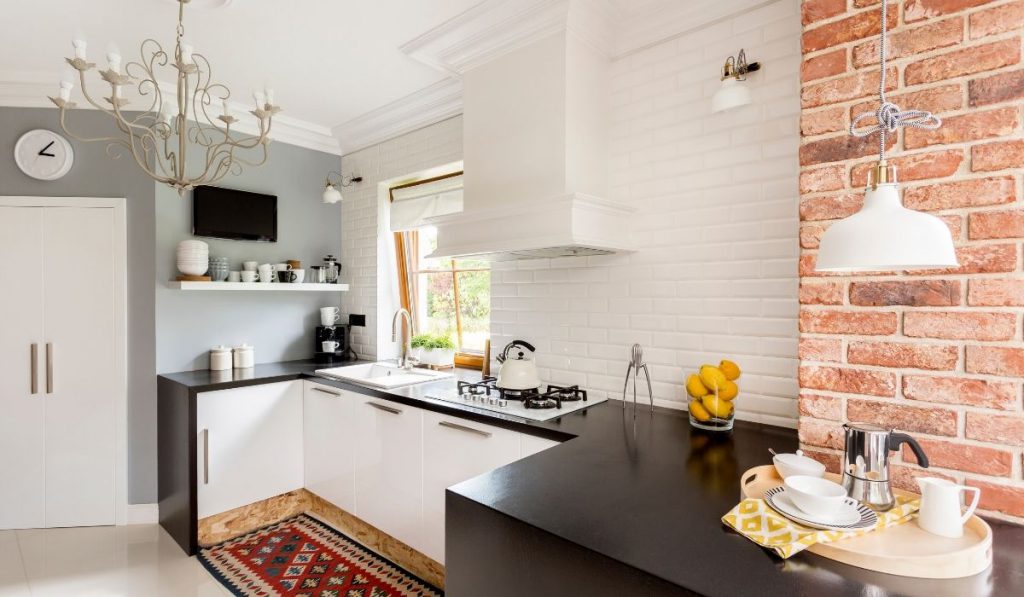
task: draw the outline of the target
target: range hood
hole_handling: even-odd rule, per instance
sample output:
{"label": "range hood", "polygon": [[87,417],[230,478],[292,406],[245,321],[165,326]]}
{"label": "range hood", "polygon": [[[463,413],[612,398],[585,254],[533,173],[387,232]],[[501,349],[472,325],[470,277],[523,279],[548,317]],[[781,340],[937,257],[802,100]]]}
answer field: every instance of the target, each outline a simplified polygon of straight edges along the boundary
{"label": "range hood", "polygon": [[629,241],[631,208],[607,198],[608,142],[608,58],[567,28],[538,41],[513,50],[469,70],[463,76],[464,211],[430,220],[438,228],[438,247],[430,257],[457,257],[496,260],[528,259],[609,254],[631,250]]}

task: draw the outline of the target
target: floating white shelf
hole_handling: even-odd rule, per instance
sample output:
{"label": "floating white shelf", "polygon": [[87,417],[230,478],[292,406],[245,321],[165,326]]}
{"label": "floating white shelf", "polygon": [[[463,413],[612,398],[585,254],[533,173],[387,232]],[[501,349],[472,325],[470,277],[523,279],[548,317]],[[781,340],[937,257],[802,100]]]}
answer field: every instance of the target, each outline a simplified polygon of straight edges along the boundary
{"label": "floating white shelf", "polygon": [[349,289],[348,284],[302,283],[271,283],[219,282],[169,281],[168,287],[177,290],[200,291],[258,291],[315,292],[343,292]]}

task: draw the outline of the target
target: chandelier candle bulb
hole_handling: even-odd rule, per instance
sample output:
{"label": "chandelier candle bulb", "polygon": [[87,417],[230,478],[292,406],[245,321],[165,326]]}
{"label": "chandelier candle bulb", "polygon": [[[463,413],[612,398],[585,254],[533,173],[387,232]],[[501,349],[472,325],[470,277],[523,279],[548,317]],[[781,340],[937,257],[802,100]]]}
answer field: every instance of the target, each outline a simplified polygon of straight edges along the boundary
{"label": "chandelier candle bulb", "polygon": [[86,55],[87,44],[84,40],[78,39],[72,40],[72,42],[75,52],[75,57],[79,59],[86,60]]}
{"label": "chandelier candle bulb", "polygon": [[222,98],[222,110],[223,116],[227,117],[231,117],[231,112],[227,98]]}
{"label": "chandelier candle bulb", "polygon": [[266,97],[263,92],[255,91],[253,95],[256,105],[256,109],[263,109],[266,103]]}
{"label": "chandelier candle bulb", "polygon": [[185,43],[181,43],[181,60],[183,64],[193,64],[193,52],[194,50],[192,45]]}
{"label": "chandelier candle bulb", "polygon": [[72,90],[74,86],[70,81],[62,80],[60,84],[59,98],[66,102],[70,100],[70,95]]}
{"label": "chandelier candle bulb", "polygon": [[269,88],[265,90],[266,103],[269,105],[274,105],[274,90]]}

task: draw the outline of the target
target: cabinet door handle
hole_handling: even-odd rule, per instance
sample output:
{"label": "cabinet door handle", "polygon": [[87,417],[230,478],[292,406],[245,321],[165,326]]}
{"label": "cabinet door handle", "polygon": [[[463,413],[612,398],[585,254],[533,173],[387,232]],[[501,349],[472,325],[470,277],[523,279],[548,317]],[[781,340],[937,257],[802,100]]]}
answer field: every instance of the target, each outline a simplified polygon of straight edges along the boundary
{"label": "cabinet door handle", "polygon": [[31,359],[30,368],[30,389],[32,396],[38,393],[38,343],[32,343],[30,349],[30,361]]}
{"label": "cabinet door handle", "polygon": [[367,402],[366,404],[377,409],[391,414],[400,415],[403,411],[399,409],[372,402]]}
{"label": "cabinet door handle", "polygon": [[341,392],[333,391],[314,386],[311,389],[319,392],[338,397],[342,396]]}
{"label": "cabinet door handle", "polygon": [[444,427],[465,432],[471,433],[485,437],[491,437],[493,433],[482,430],[446,421],[440,421],[437,425]]}
{"label": "cabinet door handle", "polygon": [[49,394],[53,392],[53,363],[54,359],[53,354],[53,348],[52,343],[46,343],[46,393]]}
{"label": "cabinet door handle", "polygon": [[209,485],[209,465],[210,461],[209,456],[209,428],[203,430],[203,481],[204,485]]}

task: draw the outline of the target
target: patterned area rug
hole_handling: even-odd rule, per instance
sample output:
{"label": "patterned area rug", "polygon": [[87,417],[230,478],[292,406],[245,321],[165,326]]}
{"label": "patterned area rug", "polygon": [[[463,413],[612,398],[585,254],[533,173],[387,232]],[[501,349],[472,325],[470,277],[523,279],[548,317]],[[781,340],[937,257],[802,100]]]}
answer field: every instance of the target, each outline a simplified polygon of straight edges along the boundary
{"label": "patterned area rug", "polygon": [[440,596],[443,592],[400,567],[370,551],[338,531],[307,515],[298,516],[209,548],[201,548],[198,558],[211,573],[234,594],[240,596],[353,597]]}

